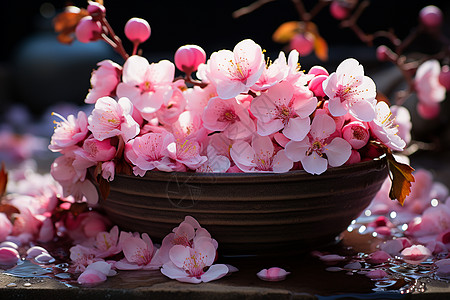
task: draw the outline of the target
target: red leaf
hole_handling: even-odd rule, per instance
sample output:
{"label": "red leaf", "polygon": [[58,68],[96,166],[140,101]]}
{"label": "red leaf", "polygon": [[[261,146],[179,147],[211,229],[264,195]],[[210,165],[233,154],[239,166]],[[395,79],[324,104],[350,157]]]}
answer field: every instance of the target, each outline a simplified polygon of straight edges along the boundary
{"label": "red leaf", "polygon": [[0,213],[4,213],[5,214],[11,219],[11,215],[15,214],[19,214],[20,212],[15,206],[8,204],[1,204],[0,207]]}
{"label": "red leaf", "polygon": [[301,23],[297,21],[291,21],[283,23],[279,26],[273,34],[272,37],[273,41],[280,43],[286,43],[290,41],[294,36],[296,34],[300,32],[300,29]]}
{"label": "red leaf", "polygon": [[389,169],[392,177],[392,183],[389,195],[392,200],[397,200],[402,206],[406,197],[410,194],[411,190],[411,182],[415,181],[414,177],[412,173],[414,169],[408,165],[403,163],[397,162],[391,153],[386,153],[387,157]]}
{"label": "red leaf", "polygon": [[0,171],[0,197],[6,194],[6,189],[8,178],[8,176],[3,162]]}

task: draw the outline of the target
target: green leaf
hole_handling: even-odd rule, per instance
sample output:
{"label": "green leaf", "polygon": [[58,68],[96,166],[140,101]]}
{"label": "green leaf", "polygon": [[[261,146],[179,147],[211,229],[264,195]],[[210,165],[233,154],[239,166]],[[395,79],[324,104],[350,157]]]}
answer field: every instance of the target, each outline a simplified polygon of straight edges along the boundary
{"label": "green leaf", "polygon": [[386,153],[387,157],[388,164],[389,170],[391,174],[392,183],[391,188],[389,193],[389,197],[393,200],[397,200],[403,206],[406,196],[410,195],[411,189],[411,182],[415,181],[414,177],[412,173],[414,169],[408,165],[396,161],[394,157],[391,153]]}

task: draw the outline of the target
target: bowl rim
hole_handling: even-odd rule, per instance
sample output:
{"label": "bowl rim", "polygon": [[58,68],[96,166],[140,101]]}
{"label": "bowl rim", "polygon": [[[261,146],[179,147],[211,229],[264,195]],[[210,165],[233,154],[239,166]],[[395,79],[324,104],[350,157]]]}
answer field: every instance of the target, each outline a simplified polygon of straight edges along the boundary
{"label": "bowl rim", "polygon": [[147,172],[143,177],[139,176],[123,174],[116,174],[116,177],[132,179],[164,181],[177,179],[185,181],[189,180],[203,181],[207,182],[213,178],[215,182],[219,181],[224,182],[231,180],[251,180],[274,180],[278,181],[283,180],[297,180],[300,178],[307,180],[314,180],[340,177],[346,174],[351,174],[355,175],[380,171],[387,169],[387,158],[386,154],[383,154],[378,157],[369,160],[347,165],[343,165],[338,167],[330,167],[323,173],[319,175],[310,174],[304,170],[294,170],[282,173],[266,172],[223,173],[211,173],[189,172],[181,172],[177,171],[169,172],[158,171],[152,170]]}

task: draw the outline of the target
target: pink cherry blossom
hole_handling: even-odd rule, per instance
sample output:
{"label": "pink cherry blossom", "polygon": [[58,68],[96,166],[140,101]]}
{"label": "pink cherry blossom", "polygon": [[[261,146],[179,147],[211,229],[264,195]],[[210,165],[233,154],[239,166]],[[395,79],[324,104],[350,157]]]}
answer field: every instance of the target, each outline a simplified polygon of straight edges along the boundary
{"label": "pink cherry blossom", "polygon": [[349,123],[342,128],[342,137],[351,145],[353,149],[359,149],[363,147],[367,144],[368,141],[370,136],[369,132],[369,128],[364,124],[358,121],[354,121]]}
{"label": "pink cherry blossom", "polygon": [[95,103],[100,97],[110,96],[114,93],[117,86],[120,80],[120,76],[122,71],[122,67],[116,63],[110,60],[104,60],[96,64],[100,67],[98,69],[93,71],[90,80],[92,87],[89,91],[88,95],[86,96],[85,103]]}
{"label": "pink cherry blossom", "polygon": [[107,180],[110,181],[114,180],[115,172],[115,163],[112,161],[102,162],[102,177]]}
{"label": "pink cherry blossom", "polygon": [[411,117],[409,112],[408,109],[402,106],[392,105],[391,107],[390,105],[390,110],[393,115],[395,118],[395,122],[397,126],[398,131],[397,133],[400,138],[405,141],[406,144],[409,144],[411,141],[411,132],[412,126]]}
{"label": "pink cherry blossom", "polygon": [[376,116],[374,120],[369,123],[371,133],[385,145],[393,150],[402,151],[406,145],[405,141],[401,139],[398,135],[398,130],[396,126],[395,120],[388,106],[385,102],[381,101],[376,104]]}
{"label": "pink cherry blossom", "polygon": [[186,104],[186,100],[183,94],[180,89],[175,89],[173,93],[171,98],[169,99],[167,103],[163,104],[159,110],[154,114],[148,114],[142,113],[143,117],[148,120],[152,119],[152,115],[156,116],[161,124],[169,126],[176,122],[181,113],[185,110]]}
{"label": "pink cherry blossom", "polygon": [[139,269],[154,270],[159,269],[161,265],[157,262],[153,261],[156,251],[156,249],[153,245],[153,243],[147,233],[143,233],[141,237],[132,235],[123,231],[120,235],[119,243],[119,247],[121,247],[124,254],[125,258],[115,263],[115,267],[120,270],[135,270]]}
{"label": "pink cherry blossom", "polygon": [[128,20],[125,26],[124,31],[127,38],[134,43],[142,43],[146,41],[150,36],[151,32],[151,29],[149,23],[145,20],[141,18],[130,18],[132,19]]}
{"label": "pink cherry blossom", "polygon": [[357,60],[351,58],[345,60],[340,64],[335,72],[331,74],[323,83],[323,89],[325,93],[329,98],[329,109],[332,116],[340,116],[344,115],[348,112],[354,117],[362,121],[371,121],[375,118],[376,92],[375,84],[372,79],[364,75],[364,70]]}
{"label": "pink cherry blossom", "polygon": [[227,157],[222,155],[218,155],[214,148],[210,145],[208,145],[207,150],[207,161],[201,165],[196,169],[196,172],[209,173],[225,173],[229,169],[231,165],[230,161]]}
{"label": "pink cherry blossom", "polygon": [[119,230],[117,226],[115,226],[108,232],[103,231],[98,233],[95,240],[95,246],[97,250],[96,257],[105,258],[114,255],[118,253],[122,250],[119,244]]}
{"label": "pink cherry blossom", "polygon": [[239,140],[234,143],[230,151],[231,156],[233,160],[240,169],[245,172],[268,172],[281,173],[289,171],[293,167],[293,163],[286,155],[284,150],[280,150],[276,152],[271,138],[267,136],[254,136],[251,145],[245,141]]}
{"label": "pink cherry blossom", "polygon": [[51,174],[55,180],[57,180],[61,185],[63,189],[63,196],[67,197],[71,195],[76,199],[80,201],[85,197],[89,203],[94,204],[98,203],[98,193],[96,188],[93,183],[88,180],[84,180],[86,169],[81,174],[74,168],[73,163],[75,159],[75,155],[66,154],[55,159],[51,166]]}
{"label": "pink cherry blossom", "polygon": [[207,76],[211,84],[215,85],[219,97],[223,99],[230,99],[235,97],[241,93],[246,92],[257,82],[263,72],[265,67],[264,56],[260,46],[250,39],[246,39],[238,43],[234,48],[233,52],[228,50],[221,50],[212,54],[208,62],[207,72]]}
{"label": "pink cherry blossom", "polygon": [[37,241],[45,243],[52,241],[55,236],[55,227],[53,222],[51,218],[46,218],[42,223],[41,228],[40,226],[39,233],[37,239]]}
{"label": "pink cherry blossom", "polygon": [[199,65],[206,62],[206,54],[204,50],[200,47],[196,45],[185,45],[177,49],[175,53],[174,59],[176,67],[183,72],[187,74],[191,74],[192,72],[196,71]]}
{"label": "pink cherry blossom", "polygon": [[97,140],[102,141],[110,137],[121,136],[125,142],[135,137],[139,133],[140,129],[139,124],[133,119],[132,114],[133,107],[129,99],[125,98],[121,98],[117,101],[110,97],[104,97],[97,100],[95,107],[88,119],[89,124],[88,128]]}
{"label": "pink cherry blossom", "polygon": [[437,60],[433,59],[425,62],[419,66],[416,73],[414,81],[417,94],[419,101],[426,105],[431,105],[439,103],[445,99],[446,91],[445,87],[439,82],[439,77],[441,70],[440,64]]}
{"label": "pink cherry blossom", "polygon": [[[328,165],[335,167],[340,166],[348,160],[351,154],[351,145],[346,141],[340,137],[336,137],[331,140],[328,138],[336,131],[336,125],[334,119],[325,114],[315,116],[313,120],[310,133],[303,141],[290,141],[286,146],[286,156],[295,161],[301,161],[304,170],[312,174],[320,174],[326,171]],[[322,156],[326,153],[326,158]]]}
{"label": "pink cherry blossom", "polygon": [[256,130],[254,122],[250,117],[247,108],[240,102],[236,98],[224,100],[218,97],[215,97],[210,99],[202,115],[203,125],[206,128],[213,131],[221,131],[227,137],[234,140],[247,138],[253,134]]}
{"label": "pink cherry blossom", "polygon": [[125,149],[125,157],[134,164],[133,171],[135,175],[144,176],[147,170],[157,169],[161,171],[172,171],[172,162],[170,161],[168,149],[169,144],[175,142],[174,136],[168,132],[155,133],[151,132],[135,138],[127,143]]}
{"label": "pink cherry blossom", "polygon": [[98,161],[99,162],[108,161],[114,158],[116,153],[116,148],[112,146],[109,139],[107,139],[100,141],[94,138],[87,138],[83,143],[82,148],[74,150],[75,158],[73,165],[75,169],[81,172],[92,166],[96,165]]}
{"label": "pink cherry blossom", "polygon": [[201,115],[203,114],[203,109],[207,106],[209,99],[217,96],[216,90],[214,86],[209,83],[205,88],[201,88],[197,86],[192,87],[194,88],[189,88],[183,92],[184,95],[187,102],[186,106],[186,110],[197,113]]}
{"label": "pink cherry blossom", "polygon": [[280,52],[278,58],[272,63],[268,63],[263,72],[258,80],[251,88],[252,90],[256,91],[260,91],[265,90],[285,79],[289,73],[289,69],[284,52]]}
{"label": "pink cherry blossom", "polygon": [[0,242],[4,241],[9,234],[11,233],[13,226],[7,216],[2,212],[0,212]]}
{"label": "pink cherry blossom", "polygon": [[97,258],[95,256],[95,249],[87,247],[78,244],[70,248],[70,259],[75,272],[81,272],[85,271],[87,266],[97,261],[101,261],[103,259]]}
{"label": "pink cherry blossom", "polygon": [[55,129],[50,142],[49,149],[54,152],[63,152],[83,140],[86,136],[88,132],[88,120],[86,115],[83,111],[79,111],[76,119],[74,115],[69,115],[67,119],[56,113],[51,114],[60,118],[61,122],[53,121],[56,125]]}
{"label": "pink cherry blossom", "polygon": [[193,283],[208,282],[218,279],[224,276],[228,273],[228,267],[222,264],[212,265],[216,255],[216,250],[211,242],[205,240],[196,244],[194,248],[187,247],[180,245],[173,246],[170,250],[169,256],[171,261],[163,265],[161,271],[167,277],[183,282]]}
{"label": "pink cherry blossom", "polygon": [[294,96],[294,90],[291,84],[282,82],[270,88],[268,91],[253,99],[251,103],[251,112],[257,119],[257,133],[263,136],[270,135],[280,130],[288,138],[297,141],[304,139],[308,133],[310,128],[310,121],[309,117],[316,108],[317,104],[317,98],[304,98]]}
{"label": "pink cherry blossom", "polygon": [[433,119],[435,118],[439,115],[441,108],[439,103],[426,103],[419,101],[417,104],[416,108],[419,115],[424,119]]}
{"label": "pink cherry blossom", "polygon": [[404,249],[401,253],[402,256],[405,261],[411,264],[419,264],[427,259],[431,254],[430,250],[424,246],[422,245],[411,245],[413,246]]}
{"label": "pink cherry blossom", "polygon": [[144,57],[133,55],[127,59],[123,67],[122,82],[117,87],[117,97],[128,97],[136,108],[141,112],[145,114],[150,114],[155,112],[160,109],[161,105],[168,102],[171,97],[173,92],[172,83],[174,79],[175,67],[169,60],[163,60],[157,63],[150,64]]}
{"label": "pink cherry blossom", "polygon": [[258,278],[262,280],[269,281],[281,281],[285,279],[290,273],[283,269],[278,267],[274,267],[267,269],[263,269],[256,274]]}
{"label": "pink cherry blossom", "polygon": [[207,161],[207,157],[200,154],[201,148],[199,143],[186,138],[176,138],[176,140],[168,145],[167,148],[170,158],[171,158],[189,168],[194,170]]}

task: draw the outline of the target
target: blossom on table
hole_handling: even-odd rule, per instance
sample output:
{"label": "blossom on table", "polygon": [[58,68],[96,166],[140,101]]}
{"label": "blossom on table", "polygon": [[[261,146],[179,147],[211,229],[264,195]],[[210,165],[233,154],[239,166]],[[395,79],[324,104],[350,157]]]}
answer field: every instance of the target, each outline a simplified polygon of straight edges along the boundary
{"label": "blossom on table", "polygon": [[154,259],[157,250],[154,246],[152,241],[147,233],[143,233],[140,238],[138,235],[134,236],[133,234],[125,232],[121,232],[119,239],[119,246],[122,250],[125,257],[121,260],[115,263],[115,267],[120,270],[135,270],[139,269],[150,270],[154,270],[158,269],[162,266],[157,259]]}
{"label": "blossom on table", "polygon": [[282,82],[272,87],[266,92],[252,100],[250,109],[252,113],[257,119],[257,133],[263,136],[267,136],[272,134],[281,130],[284,135],[288,138],[297,141],[303,140],[310,130],[310,121],[309,117],[317,107],[317,98],[313,97],[309,98],[294,96],[294,89],[290,83]]}
{"label": "blossom on table", "polygon": [[107,96],[111,96],[115,94],[115,90],[117,86],[120,81],[120,76],[122,72],[122,67],[116,63],[110,60],[104,60],[96,64],[100,67],[98,69],[93,71],[90,80],[92,88],[89,91],[88,95],[86,96],[85,103],[94,104],[100,98]]}
{"label": "blossom on table", "polygon": [[224,276],[228,273],[228,266],[221,264],[212,265],[216,256],[216,249],[210,241],[206,240],[203,240],[194,244],[193,248],[180,245],[174,245],[169,252],[170,262],[166,263],[162,266],[161,271],[167,277],[183,282],[194,283],[207,282],[218,279]]}
{"label": "blossom on table", "polygon": [[375,118],[376,92],[375,84],[372,79],[364,75],[364,70],[357,60],[351,58],[345,60],[338,66],[337,70],[328,77],[323,83],[323,89],[325,93],[329,98],[329,109],[332,116],[340,116],[344,115],[348,112],[354,117],[359,120],[369,122]]}
{"label": "blossom on table", "polygon": [[150,64],[145,57],[134,55],[127,59],[123,67],[122,82],[117,85],[117,97],[128,97],[135,107],[143,114],[150,114],[156,112],[163,104],[168,102],[173,93],[172,83],[174,79],[175,67],[173,63],[167,60],[163,60],[157,63]]}
{"label": "blossom on table", "polygon": [[326,171],[328,165],[333,167],[340,166],[348,160],[351,154],[351,145],[346,141],[339,137],[329,138],[336,130],[336,125],[334,119],[325,114],[314,116],[309,135],[301,141],[291,141],[287,144],[285,149],[287,157],[294,161],[300,161],[304,170],[312,174],[320,174]]}
{"label": "blossom on table", "polygon": [[270,137],[266,136],[254,136],[251,145],[248,142],[241,140],[235,142],[230,150],[231,157],[237,166],[244,172],[272,172],[279,173],[286,172],[292,168],[293,164],[292,160],[287,157],[284,149],[276,151],[273,143]]}
{"label": "blossom on table", "polygon": [[90,285],[100,283],[106,281],[107,276],[114,276],[116,273],[116,271],[112,270],[110,264],[106,262],[102,261],[97,261],[87,266],[85,270],[80,275],[77,280],[78,283],[84,285]]}
{"label": "blossom on table", "polygon": [[256,274],[258,278],[262,280],[269,281],[281,281],[285,279],[290,273],[283,269],[278,267],[274,267],[267,269],[263,269]]}
{"label": "blossom on table", "polygon": [[241,93],[247,92],[259,79],[265,68],[264,56],[260,46],[250,39],[247,39],[240,42],[234,47],[233,51],[227,50],[222,50],[213,53],[207,63],[206,75],[210,83],[215,86],[218,96],[222,99],[230,99],[235,97]]}
{"label": "blossom on table", "polygon": [[96,257],[105,258],[116,254],[122,251],[121,245],[119,242],[119,230],[117,226],[114,226],[109,232],[103,231],[98,233],[95,240],[95,247],[97,251]]}

